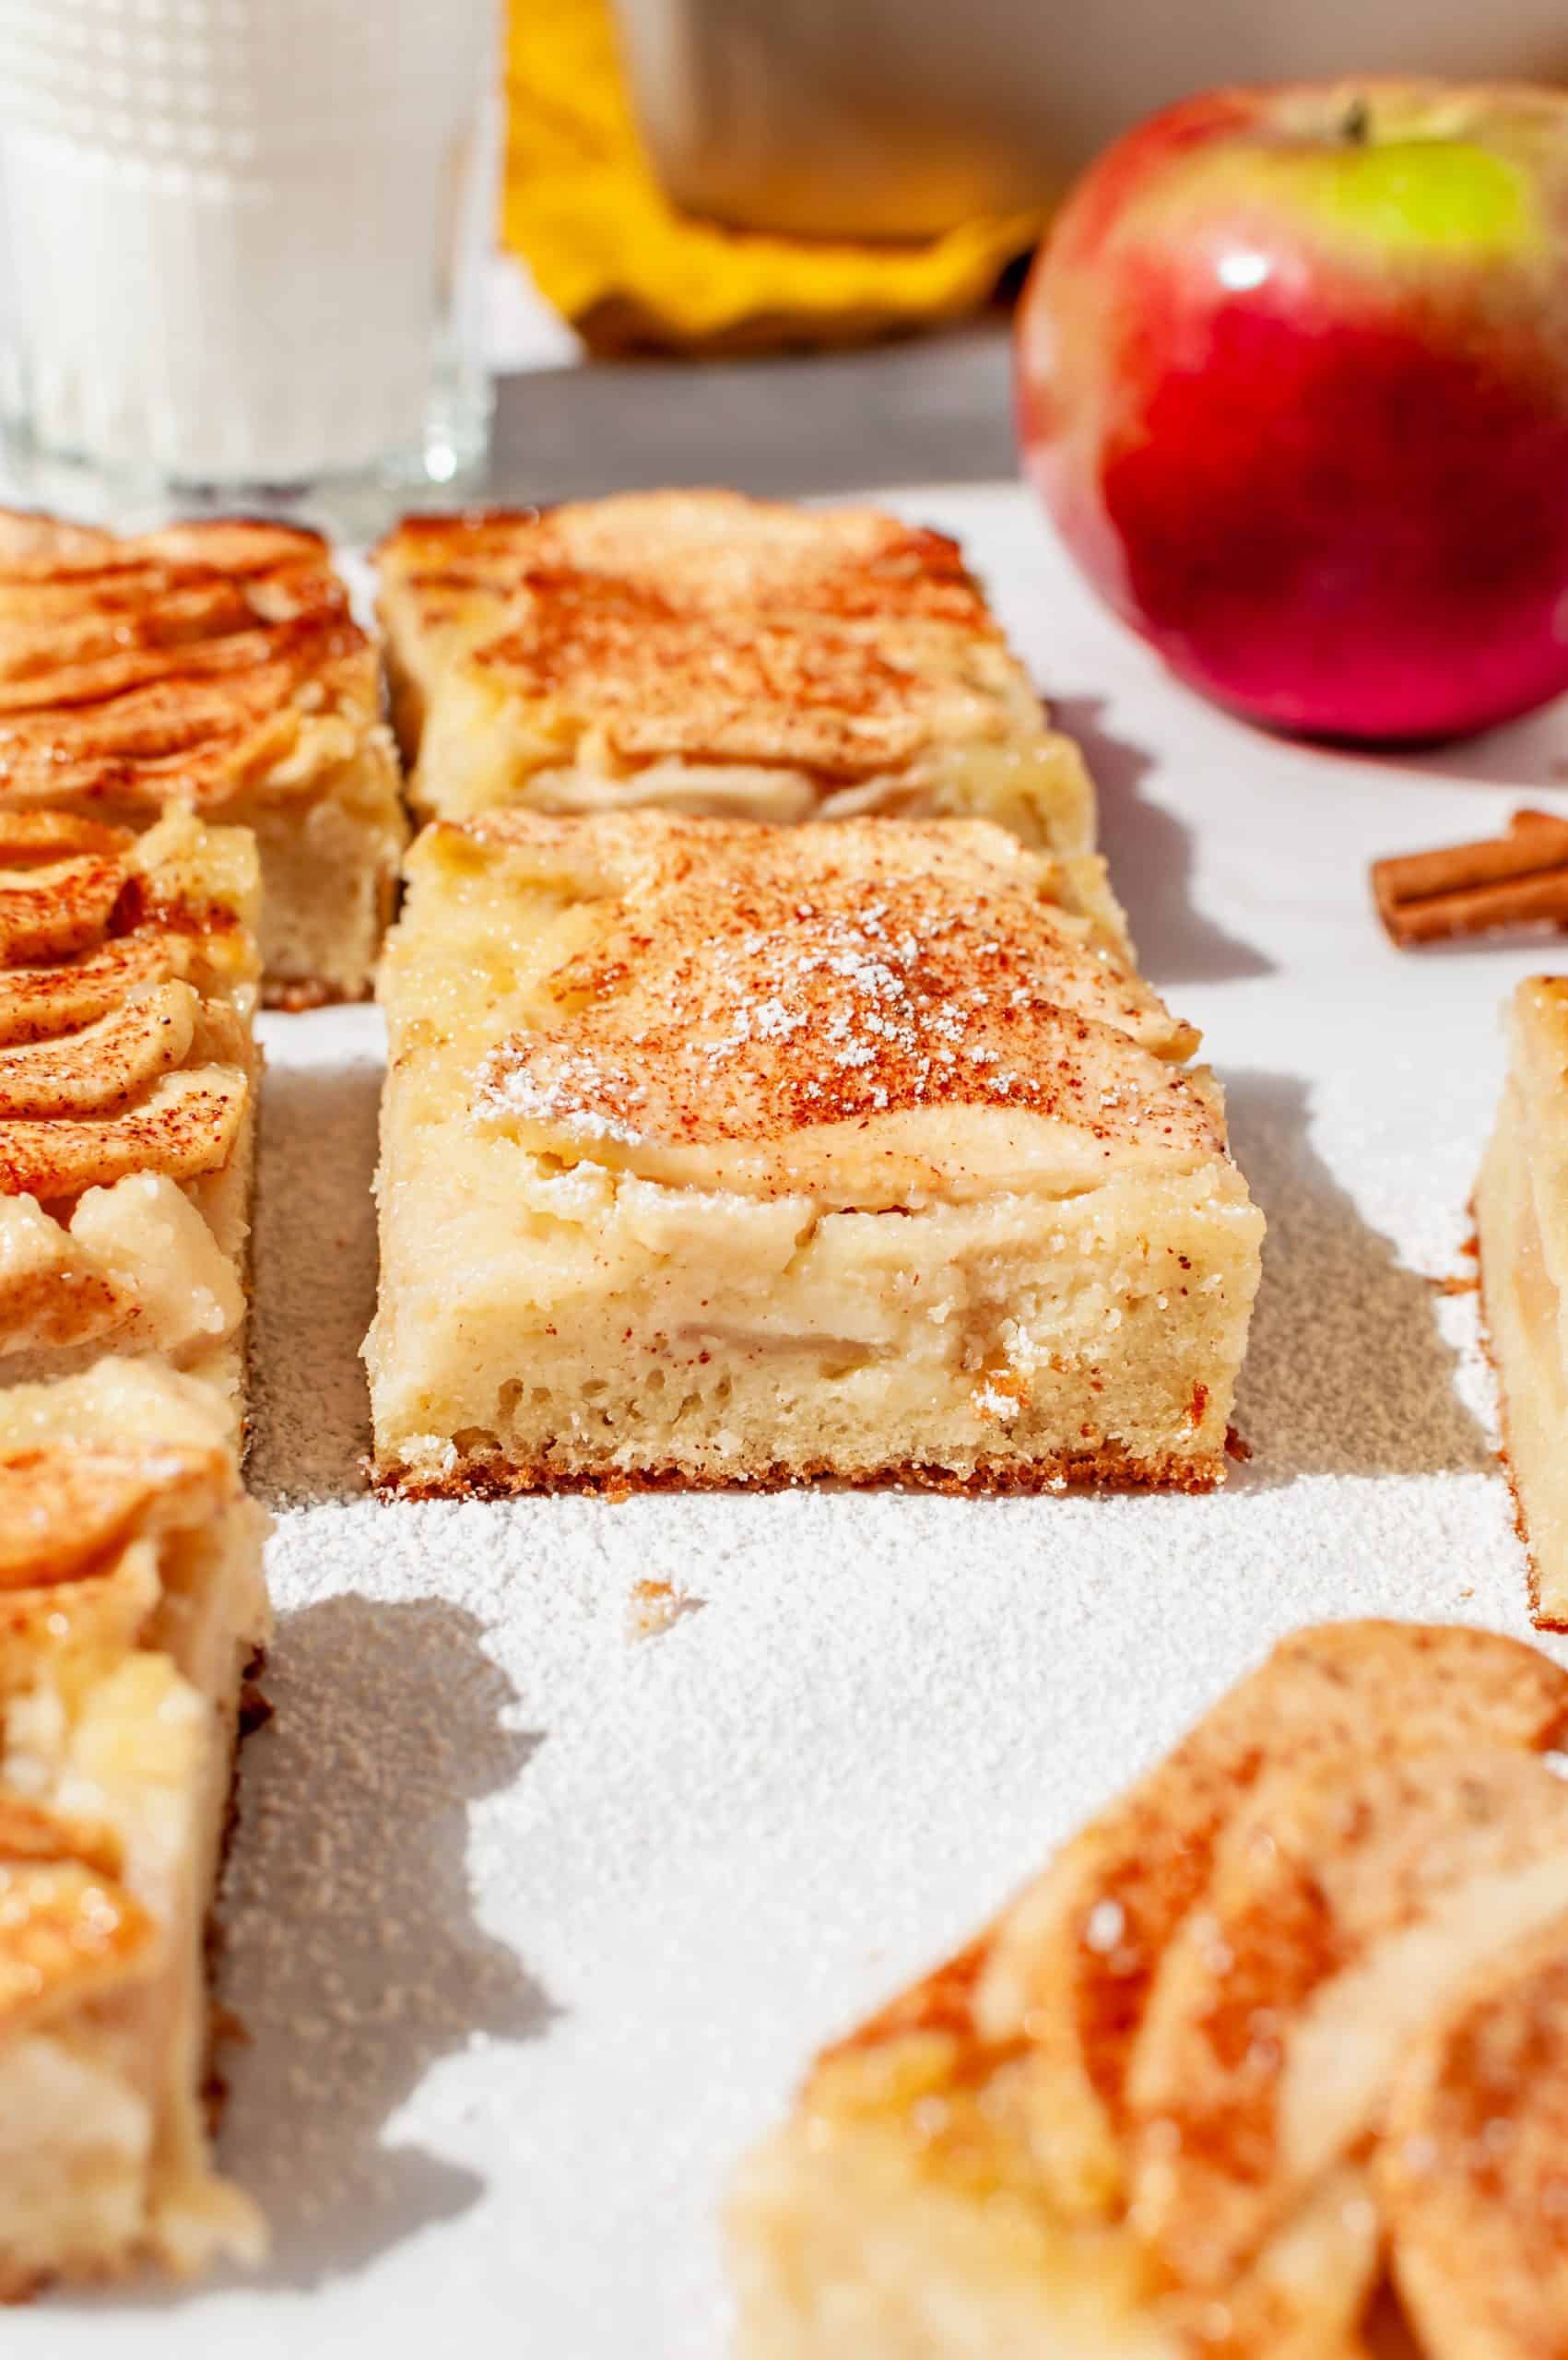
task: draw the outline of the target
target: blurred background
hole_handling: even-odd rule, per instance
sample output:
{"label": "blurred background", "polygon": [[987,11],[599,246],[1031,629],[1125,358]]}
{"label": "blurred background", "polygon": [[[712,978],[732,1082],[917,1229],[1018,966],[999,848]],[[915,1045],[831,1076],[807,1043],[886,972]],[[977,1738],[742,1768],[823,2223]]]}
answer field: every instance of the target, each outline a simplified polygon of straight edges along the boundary
{"label": "blurred background", "polygon": [[1039,0],[0,0],[0,419],[11,482],[81,513],[246,497],[311,506],[360,494],[369,512],[462,491],[555,498],[654,479],[741,479],[766,491],[1010,473],[1006,317],[1024,264],[1067,182],[1106,140],[1157,103],[1219,81],[1391,71],[1557,77],[1568,67],[1561,0],[1102,0],[1090,10]]}

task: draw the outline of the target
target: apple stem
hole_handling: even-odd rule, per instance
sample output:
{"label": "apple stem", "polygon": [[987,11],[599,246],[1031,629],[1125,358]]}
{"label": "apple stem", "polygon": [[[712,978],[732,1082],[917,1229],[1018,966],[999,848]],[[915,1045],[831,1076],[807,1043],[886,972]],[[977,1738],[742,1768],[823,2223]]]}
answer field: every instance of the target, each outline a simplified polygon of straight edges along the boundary
{"label": "apple stem", "polygon": [[1364,98],[1358,97],[1350,103],[1341,124],[1341,136],[1348,144],[1358,146],[1366,144],[1370,131],[1370,110]]}

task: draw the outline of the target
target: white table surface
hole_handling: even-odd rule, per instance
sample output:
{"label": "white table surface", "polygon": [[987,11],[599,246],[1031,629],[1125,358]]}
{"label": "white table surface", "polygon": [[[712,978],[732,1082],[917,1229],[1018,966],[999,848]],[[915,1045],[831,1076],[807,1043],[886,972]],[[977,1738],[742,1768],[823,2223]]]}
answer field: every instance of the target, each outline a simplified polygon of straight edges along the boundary
{"label": "white table surface", "polygon": [[[1192,701],[1081,592],[1020,490],[912,492],[900,504],[964,536],[1040,681],[1083,739],[1102,787],[1104,840],[1151,978],[1200,1024],[1231,1094],[1235,1148],[1272,1224],[1238,1423],[1256,1454],[1220,1497],[967,1501],[827,1494],[380,1506],[357,1488],[365,1406],[355,1354],[374,1290],[371,1201],[380,1028],[368,1009],[269,1020],[258,1252],[256,1484],[278,1516],[269,1563],[280,1623],[268,1683],[277,1718],[246,1751],[225,1996],[248,2020],[253,2045],[235,2056],[223,2159],[274,2215],[272,2265],[190,2293],[51,2300],[6,2321],[7,2350],[51,2359],[259,2360],[282,2352],[499,2352],[552,2360],[718,2360],[726,2341],[715,2212],[734,2157],[775,2118],[812,2049],[967,1934],[1085,1811],[1148,1758],[1279,1632],[1314,1617],[1371,1611],[1525,1626],[1525,1569],[1495,1462],[1473,1300],[1430,1283],[1460,1268],[1468,1196],[1502,1072],[1499,1005],[1520,974],[1568,960],[1559,945],[1397,956],[1368,910],[1367,858],[1493,831],[1521,798],[1566,808],[1562,709],[1432,762],[1366,763],[1273,743]],[[659,1639],[628,1641],[628,1593],[642,1573],[671,1576],[704,1603]]]}

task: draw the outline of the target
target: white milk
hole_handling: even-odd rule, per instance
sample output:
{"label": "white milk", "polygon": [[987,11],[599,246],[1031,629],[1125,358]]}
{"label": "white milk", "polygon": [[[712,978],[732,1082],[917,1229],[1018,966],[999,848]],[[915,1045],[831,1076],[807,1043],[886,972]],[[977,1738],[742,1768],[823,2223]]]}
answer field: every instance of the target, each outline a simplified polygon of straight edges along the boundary
{"label": "white milk", "polygon": [[490,186],[479,128],[495,66],[492,0],[0,0],[0,198],[7,258],[6,405],[44,451],[175,481],[283,484],[419,462],[434,411],[484,406],[476,342],[469,344],[470,281],[489,243]]}

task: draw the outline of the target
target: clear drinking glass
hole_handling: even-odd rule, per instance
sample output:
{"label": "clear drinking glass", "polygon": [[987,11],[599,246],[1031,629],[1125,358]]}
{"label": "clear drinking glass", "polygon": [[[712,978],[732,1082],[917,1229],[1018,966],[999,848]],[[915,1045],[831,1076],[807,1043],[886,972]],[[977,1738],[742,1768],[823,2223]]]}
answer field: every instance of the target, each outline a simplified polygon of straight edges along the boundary
{"label": "clear drinking glass", "polygon": [[333,493],[460,484],[484,459],[491,402],[482,348],[482,287],[492,235],[497,115],[495,0],[0,0],[0,432],[12,475],[58,493],[66,478],[77,508],[122,509],[159,498],[293,503]]}

